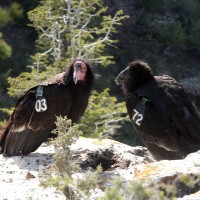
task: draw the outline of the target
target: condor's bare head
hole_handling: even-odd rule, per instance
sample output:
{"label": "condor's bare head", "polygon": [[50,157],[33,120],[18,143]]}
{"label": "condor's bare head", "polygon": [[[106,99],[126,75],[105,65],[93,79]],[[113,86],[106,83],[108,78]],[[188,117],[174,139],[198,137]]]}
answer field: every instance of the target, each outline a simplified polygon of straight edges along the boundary
{"label": "condor's bare head", "polygon": [[88,87],[93,88],[94,82],[94,75],[92,67],[86,60],[81,59],[77,59],[71,63],[66,69],[64,80],[65,83],[69,83],[76,87],[80,87],[80,86],[84,87]]}
{"label": "condor's bare head", "polygon": [[115,80],[116,84],[121,86],[125,94],[133,92],[138,88],[147,82],[154,79],[151,69],[148,64],[140,60],[136,60],[128,64],[128,66],[124,69],[126,70],[121,71],[119,75],[117,76]]}

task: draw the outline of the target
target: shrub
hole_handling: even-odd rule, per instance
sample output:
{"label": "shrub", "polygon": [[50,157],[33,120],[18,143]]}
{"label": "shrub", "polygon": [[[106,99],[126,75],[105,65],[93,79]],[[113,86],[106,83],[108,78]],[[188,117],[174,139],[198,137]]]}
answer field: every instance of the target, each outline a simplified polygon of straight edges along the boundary
{"label": "shrub", "polygon": [[46,170],[44,178],[41,181],[41,185],[45,187],[52,186],[56,187],[59,190],[63,191],[67,198],[71,200],[75,200],[83,198],[83,197],[87,199],[89,198],[91,190],[97,187],[100,183],[99,175],[101,171],[101,167],[98,167],[94,173],[90,170],[83,174],[82,179],[77,176],[76,180],[72,178],[72,175],[80,172],[80,168],[78,164],[72,159],[72,154],[70,150],[70,145],[74,143],[82,133],[79,128],[79,125],[75,124],[72,125],[72,122],[65,117],[57,117],[57,121],[55,123],[57,128],[52,132],[59,136],[51,141],[51,144],[55,146],[55,153],[53,156],[54,161],[51,167]]}

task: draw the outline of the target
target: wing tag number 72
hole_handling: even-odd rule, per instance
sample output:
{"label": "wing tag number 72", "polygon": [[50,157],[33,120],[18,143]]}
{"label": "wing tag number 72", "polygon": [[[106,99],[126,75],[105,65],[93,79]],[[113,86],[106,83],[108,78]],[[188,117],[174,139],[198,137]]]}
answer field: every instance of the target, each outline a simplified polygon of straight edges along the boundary
{"label": "wing tag number 72", "polygon": [[141,124],[143,119],[143,115],[139,113],[136,109],[132,110],[134,111],[132,119],[139,127]]}
{"label": "wing tag number 72", "polygon": [[35,106],[35,110],[38,112],[43,112],[47,110],[47,103],[45,98],[40,98],[36,100]]}

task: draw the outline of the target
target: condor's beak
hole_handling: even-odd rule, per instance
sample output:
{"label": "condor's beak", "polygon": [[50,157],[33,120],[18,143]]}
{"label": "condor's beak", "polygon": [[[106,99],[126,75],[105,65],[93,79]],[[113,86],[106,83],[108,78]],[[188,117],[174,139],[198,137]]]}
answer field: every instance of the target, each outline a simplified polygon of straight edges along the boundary
{"label": "condor's beak", "polygon": [[117,85],[119,85],[123,84],[125,78],[126,72],[126,70],[124,70],[121,72],[120,73],[116,78],[115,81]]}
{"label": "condor's beak", "polygon": [[78,69],[76,68],[74,68],[73,79],[74,83],[77,84],[78,80]]}
{"label": "condor's beak", "polygon": [[84,81],[85,79],[86,74],[87,70],[87,68],[84,62],[80,61],[78,61],[74,63],[74,67],[73,80],[76,85],[78,81]]}

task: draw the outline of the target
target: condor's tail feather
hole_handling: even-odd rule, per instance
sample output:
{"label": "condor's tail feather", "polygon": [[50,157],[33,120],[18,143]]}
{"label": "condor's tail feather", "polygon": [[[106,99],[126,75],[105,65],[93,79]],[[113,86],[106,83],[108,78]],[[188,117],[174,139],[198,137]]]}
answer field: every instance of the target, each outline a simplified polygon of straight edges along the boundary
{"label": "condor's tail feather", "polygon": [[36,150],[43,142],[47,141],[48,138],[51,131],[50,129],[41,129],[34,131],[31,129],[27,128],[19,132],[15,132],[11,130],[8,132],[6,137],[4,141],[3,148],[3,155],[6,156],[11,156],[26,155]]}
{"label": "condor's tail feather", "polygon": [[198,151],[200,149],[200,145],[193,145],[186,141],[181,141],[180,139],[180,147],[179,151],[167,151],[167,150],[152,143],[145,143],[145,145],[156,160],[172,160],[183,159],[189,154]]}
{"label": "condor's tail feather", "polygon": [[[1,150],[4,150],[2,149],[3,147],[1,146],[3,146],[5,139],[12,125],[12,121],[9,119],[4,126],[1,132],[0,133],[0,142]],[[1,154],[1,151],[0,152]]]}

